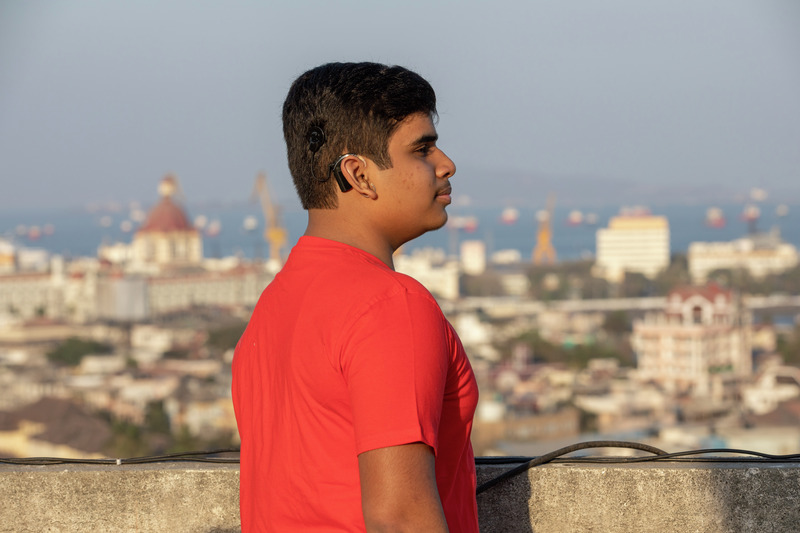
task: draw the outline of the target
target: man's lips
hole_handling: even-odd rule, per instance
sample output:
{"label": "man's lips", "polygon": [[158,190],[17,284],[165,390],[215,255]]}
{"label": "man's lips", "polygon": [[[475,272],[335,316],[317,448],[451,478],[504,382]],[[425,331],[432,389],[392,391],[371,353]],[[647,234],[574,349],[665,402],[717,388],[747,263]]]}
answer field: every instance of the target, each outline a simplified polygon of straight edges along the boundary
{"label": "man's lips", "polygon": [[451,200],[451,196],[452,190],[451,186],[448,186],[438,191],[436,197],[439,198],[445,199],[449,202]]}

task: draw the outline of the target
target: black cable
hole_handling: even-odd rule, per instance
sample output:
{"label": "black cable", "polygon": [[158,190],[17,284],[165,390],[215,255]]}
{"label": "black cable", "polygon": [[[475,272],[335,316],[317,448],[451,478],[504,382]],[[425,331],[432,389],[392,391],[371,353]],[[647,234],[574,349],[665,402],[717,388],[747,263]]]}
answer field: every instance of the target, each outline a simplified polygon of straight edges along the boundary
{"label": "black cable", "polygon": [[[520,465],[480,485],[475,494],[479,494],[505,480],[522,473],[536,466],[550,462],[559,463],[595,463],[618,464],[649,462],[691,462],[776,463],[791,463],[800,462],[800,454],[778,455],[739,449],[706,449],[671,453],[643,444],[618,441],[590,441],[569,446],[539,457],[486,457],[476,458],[476,465],[491,465],[518,464]],[[653,453],[655,456],[635,457],[575,457],[565,458],[559,457],[581,449],[602,447],[631,448]],[[749,455],[755,457],[692,457],[698,455],[719,454],[721,453],[730,454]]]}
{"label": "black cable", "polygon": [[152,456],[148,456],[119,459],[81,459],[48,457],[16,458],[0,458],[0,464],[26,465],[37,466],[69,464],[110,465],[144,464],[164,462],[183,462],[187,461],[213,463],[239,463],[238,457],[207,457],[211,455],[226,453],[239,453],[238,447],[228,449],[219,449],[204,451],[196,451],[182,452]]}
{"label": "black cable", "polygon": [[547,463],[560,456],[583,449],[590,448],[611,447],[636,449],[649,452],[658,455],[666,455],[667,452],[645,444],[617,441],[589,441],[575,444],[562,448],[539,457],[534,458],[512,469],[507,471],[477,487],[476,494],[480,494],[501,482],[517,475],[539,465]]}
{"label": "black cable", "polygon": [[[707,449],[669,453],[651,446],[638,443],[619,441],[591,441],[571,445],[539,457],[479,457],[475,459],[476,465],[503,465],[516,464],[517,466],[478,486],[477,495],[505,480],[520,474],[536,466],[548,463],[585,463],[622,464],[648,462],[683,462],[706,463],[712,462],[741,463],[800,463],[800,454],[776,455],[753,451],[737,449]],[[195,451],[119,459],[80,459],[45,457],[21,458],[0,458],[0,464],[31,466],[42,466],[72,464],[97,465],[124,465],[147,464],[166,462],[189,462],[235,464],[240,462],[238,456],[230,457],[219,457],[220,454],[237,454],[241,451],[237,448],[227,448],[202,451]],[[561,457],[567,454],[586,448],[630,448],[652,453],[652,456],[636,457],[601,457],[597,456]],[[739,457],[695,457],[709,454],[737,454]]]}
{"label": "black cable", "polygon": [[[667,453],[659,455],[639,457],[583,456],[554,459],[550,462],[559,463],[625,463],[648,462],[765,462],[800,462],[800,454],[776,455],[747,450],[719,448]],[[475,458],[476,465],[496,465],[517,464],[529,461],[536,458],[524,456],[487,456]],[[721,453],[744,455],[750,455],[755,457],[686,457],[690,456]]]}

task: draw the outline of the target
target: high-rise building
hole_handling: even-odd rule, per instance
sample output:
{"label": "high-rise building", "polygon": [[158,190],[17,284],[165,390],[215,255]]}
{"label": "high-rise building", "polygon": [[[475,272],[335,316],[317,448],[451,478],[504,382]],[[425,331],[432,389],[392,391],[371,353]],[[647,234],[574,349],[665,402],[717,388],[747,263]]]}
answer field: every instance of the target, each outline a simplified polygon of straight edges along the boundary
{"label": "high-rise building", "polygon": [[464,273],[471,275],[481,275],[486,269],[486,246],[484,242],[480,240],[466,240],[461,243],[460,252],[461,266]]}
{"label": "high-rise building", "polygon": [[649,278],[653,278],[670,264],[670,237],[668,220],[663,216],[655,216],[644,210],[634,210],[624,211],[619,215],[611,218],[608,228],[598,229],[596,236],[596,261],[593,271],[594,275],[615,283],[622,282],[626,272],[640,273]]}

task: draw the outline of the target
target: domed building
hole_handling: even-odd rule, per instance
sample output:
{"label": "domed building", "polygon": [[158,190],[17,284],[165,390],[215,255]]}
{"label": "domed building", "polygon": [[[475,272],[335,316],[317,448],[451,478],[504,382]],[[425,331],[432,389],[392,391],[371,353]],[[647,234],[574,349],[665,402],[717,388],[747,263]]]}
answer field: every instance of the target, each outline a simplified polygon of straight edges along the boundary
{"label": "domed building", "polygon": [[177,179],[169,174],[160,182],[158,190],[162,200],[149,212],[145,221],[135,234],[132,245],[132,254],[134,262],[141,264],[164,266],[181,266],[201,263],[203,256],[202,239],[200,233],[191,223],[184,210],[173,198],[178,189]]}

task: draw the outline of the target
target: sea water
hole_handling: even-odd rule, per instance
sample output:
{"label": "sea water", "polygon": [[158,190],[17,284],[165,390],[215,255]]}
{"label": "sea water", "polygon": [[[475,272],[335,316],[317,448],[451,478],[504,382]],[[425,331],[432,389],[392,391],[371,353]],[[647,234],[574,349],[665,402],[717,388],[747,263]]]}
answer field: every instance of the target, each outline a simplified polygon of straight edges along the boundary
{"label": "sea water", "polygon": [[[35,210],[0,213],[0,237],[13,242],[16,246],[41,249],[68,257],[95,256],[101,244],[130,243],[137,226],[126,209],[109,210],[64,209],[40,211]],[[451,221],[463,220],[468,217],[477,223],[470,232],[452,222],[439,230],[427,233],[405,246],[406,251],[424,247],[441,248],[452,254],[457,253],[460,243],[465,240],[483,240],[488,252],[516,249],[524,260],[529,260],[536,244],[538,231],[537,210],[533,208],[519,208],[519,218],[511,225],[501,218],[504,209],[452,206],[448,209]],[[263,257],[269,252],[263,237],[264,219],[257,205],[251,204],[224,206],[185,206],[190,221],[202,216],[207,220],[206,229],[212,221],[218,223],[219,233],[202,232],[206,258],[236,255],[246,258]],[[672,253],[685,253],[690,243],[697,241],[712,242],[733,240],[745,236],[753,227],[741,218],[743,205],[719,206],[726,220],[724,227],[710,227],[706,220],[707,205],[676,205],[651,209],[651,214],[667,216],[670,228],[670,245]],[[551,222],[551,239],[560,261],[593,258],[596,248],[596,233],[599,228],[607,227],[609,219],[619,213],[619,208],[607,207],[583,211],[584,216],[592,212],[596,217],[596,224],[569,224],[570,208],[555,208]],[[800,248],[800,206],[790,206],[787,214],[780,216],[774,206],[761,206],[761,215],[755,227],[759,231],[779,230],[783,240]],[[293,245],[305,230],[306,212],[296,209],[282,213],[281,218],[288,235],[287,246]],[[244,220],[253,216],[259,225],[247,229]]]}

